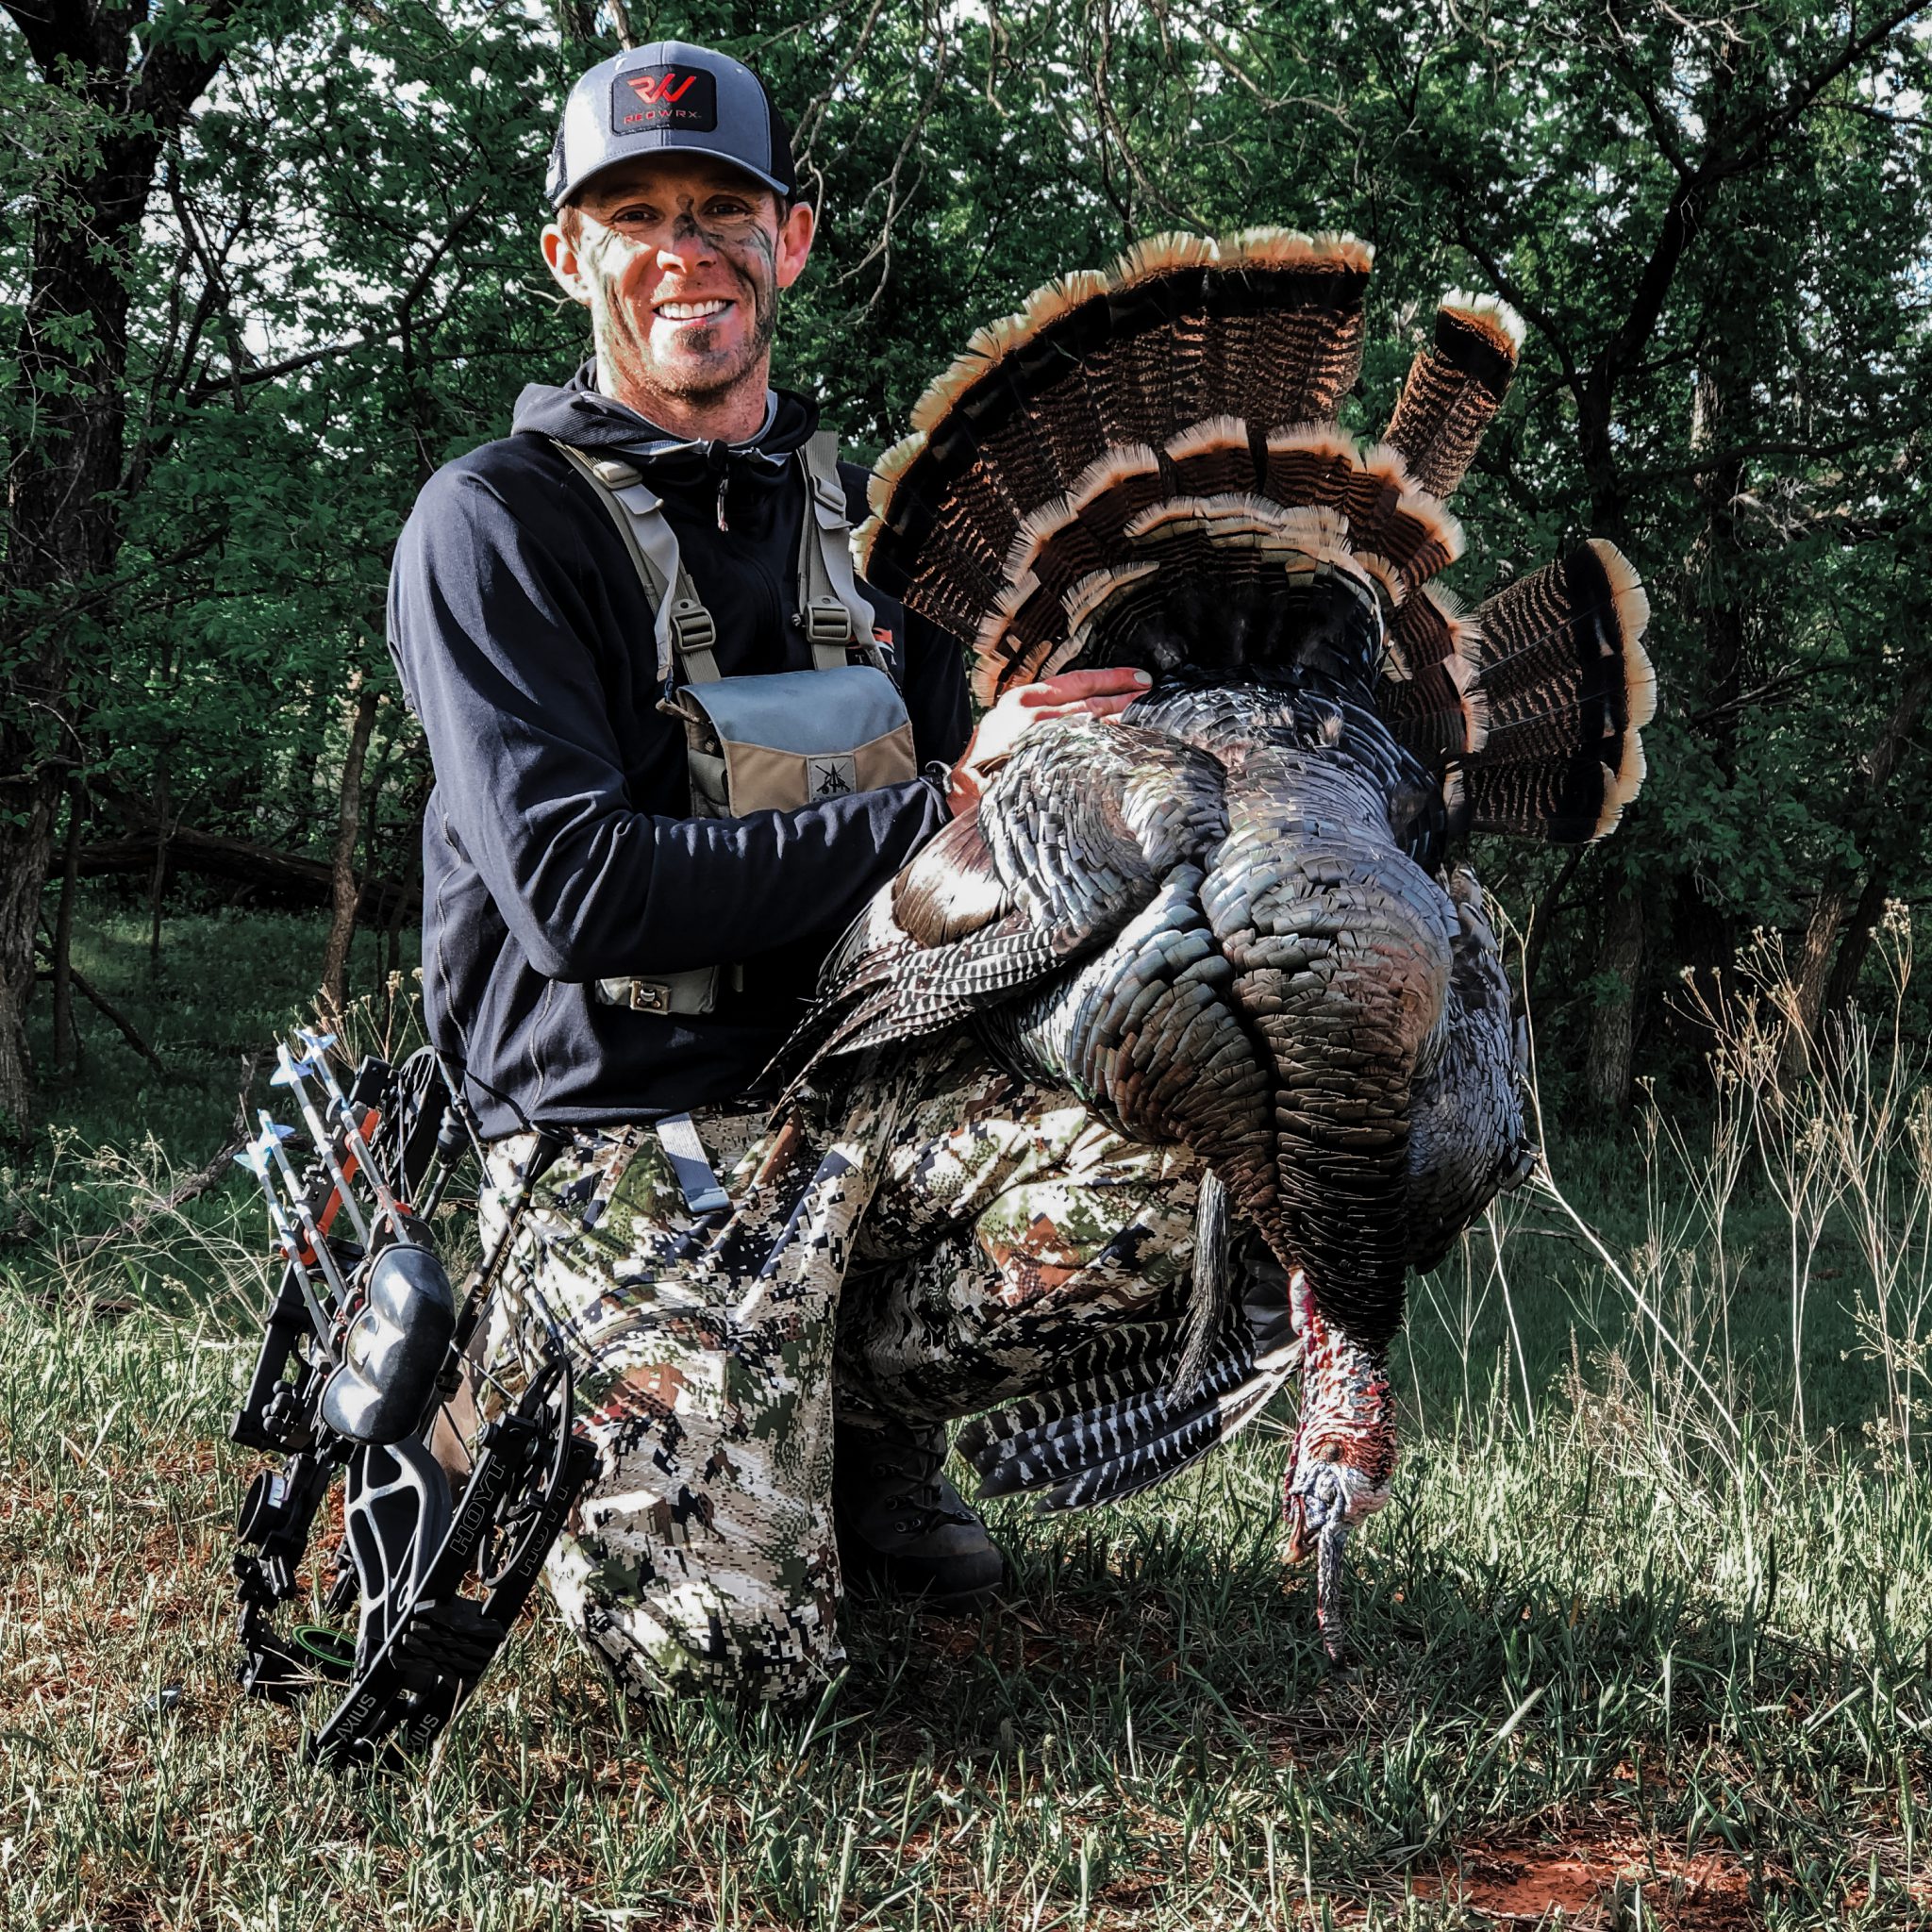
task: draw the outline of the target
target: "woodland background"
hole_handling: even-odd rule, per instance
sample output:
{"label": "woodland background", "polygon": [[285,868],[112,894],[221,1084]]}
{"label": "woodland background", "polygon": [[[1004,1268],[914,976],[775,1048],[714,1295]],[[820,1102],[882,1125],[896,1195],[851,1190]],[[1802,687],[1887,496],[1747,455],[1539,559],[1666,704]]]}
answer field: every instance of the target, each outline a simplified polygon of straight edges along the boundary
{"label": "woodland background", "polygon": [[1932,192],[1924,116],[1932,44],[1917,6],[1463,4],[1341,8],[1307,0],[1063,0],[650,5],[643,0],[0,0],[0,451],[8,478],[0,563],[0,1117],[17,1140],[53,1112],[75,1062],[73,935],[106,908],[146,904],[158,959],[170,916],[236,904],[316,907],[313,978],[341,992],[351,921],[376,931],[375,972],[400,960],[417,917],[418,828],[430,772],[382,644],[387,558],[415,492],[437,465],[503,430],[523,382],[561,379],[587,346],[582,313],[558,303],[537,257],[542,165],[568,78],[627,40],[677,32],[743,53],[788,108],[824,220],[816,261],[782,321],[779,380],[814,390],[862,454],[883,447],[966,333],[1047,277],[1151,231],[1274,223],[1352,228],[1378,249],[1357,429],[1375,434],[1443,289],[1494,291],[1528,320],[1521,376],[1458,502],[1472,542],[1451,581],[1474,595],[1591,532],[1616,540],[1648,580],[1663,699],[1644,796],[1615,841],[1579,855],[1496,847],[1478,861],[1529,936],[1524,963],[1557,1098],[1607,1115],[1626,1108],[1638,1074],[1671,1081],[1707,1043],[1676,991],[1684,971],[1720,976],[1757,927],[1781,934],[1807,1019],[1841,1008],[1857,987],[1886,899],[1920,896],[1927,862],[1928,504],[1921,466],[1932,416]]}
{"label": "woodland background", "polygon": [[[1552,1921],[1605,1932],[1932,1932],[1932,1028],[1912,953],[1927,880],[1932,649],[1924,455],[1932,420],[1932,8],[1594,0],[1331,7],[1307,0],[862,0],[654,8],[638,0],[0,0],[0,1924],[25,1932],[637,1928],[1452,1932]],[[1378,247],[1357,430],[1374,437],[1443,290],[1500,291],[1529,323],[1521,376],[1457,503],[1472,541],[1452,580],[1472,597],[1593,532],[1615,539],[1648,580],[1662,694],[1644,793],[1615,838],[1579,854],[1494,843],[1476,853],[1531,998],[1544,1163],[1413,1286],[1394,1371],[1407,1445],[1392,1501],[1351,1542],[1359,1672],[1332,1672],[1277,1545],[1287,1404],[1192,1474],[1124,1506],[1068,1520],[990,1505],[1011,1587],[978,1621],[848,1602],[849,1670],[805,1722],[613,1699],[556,1615],[539,1609],[421,1775],[355,1784],[308,1773],[296,1716],[242,1698],[233,1682],[232,1511],[257,1470],[225,1437],[271,1288],[260,1198],[226,1158],[234,1100],[269,1102],[263,1047],[329,989],[359,1050],[408,1044],[425,759],[382,644],[388,557],[415,493],[437,464],[504,429],[522,383],[563,378],[587,346],[538,258],[542,163],[567,81],[625,39],[677,32],[743,52],[789,108],[824,213],[817,259],[783,317],[780,373],[874,453],[970,331],[1046,278],[1161,228],[1346,226]],[[470,1219],[453,1196],[441,1226],[460,1261]]]}

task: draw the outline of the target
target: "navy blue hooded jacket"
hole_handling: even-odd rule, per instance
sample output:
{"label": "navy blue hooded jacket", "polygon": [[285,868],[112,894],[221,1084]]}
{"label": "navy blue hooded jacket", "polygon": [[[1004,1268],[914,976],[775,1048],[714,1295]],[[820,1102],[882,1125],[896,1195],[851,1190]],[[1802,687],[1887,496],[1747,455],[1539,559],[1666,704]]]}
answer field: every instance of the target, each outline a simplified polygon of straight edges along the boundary
{"label": "navy blue hooded jacket", "polygon": [[[717,621],[719,671],[728,676],[810,668],[810,648],[797,627],[796,554],[807,487],[794,453],[817,427],[814,405],[778,391],[758,437],[742,445],[680,443],[596,391],[589,364],[564,388],[530,385],[518,399],[511,434],[444,466],[425,488],[399,541],[390,587],[389,644],[429,743],[436,779],[425,820],[424,986],[430,1037],[467,1065],[485,1133],[633,1121],[743,1096],[800,1013],[825,951],[871,893],[946,821],[943,789],[932,777],[735,821],[691,817],[684,728],[659,711],[653,613],[621,538],[592,488],[550,440],[633,463],[660,498],[697,591]],[[891,646],[922,763],[958,758],[970,729],[962,653],[955,641],[863,586]],[[591,981],[740,963],[742,991],[721,990],[713,1015],[658,1017],[598,1002]],[[841,464],[855,524],[863,509],[863,472]]]}

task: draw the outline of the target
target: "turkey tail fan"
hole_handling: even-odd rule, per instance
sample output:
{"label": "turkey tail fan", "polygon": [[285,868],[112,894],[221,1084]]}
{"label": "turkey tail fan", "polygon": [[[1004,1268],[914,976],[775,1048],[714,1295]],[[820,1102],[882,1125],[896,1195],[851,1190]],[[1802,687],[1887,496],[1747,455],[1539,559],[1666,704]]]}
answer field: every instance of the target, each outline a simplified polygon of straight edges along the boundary
{"label": "turkey tail fan", "polygon": [[1480,752],[1466,760],[1464,809],[1470,830],[1522,833],[1561,843],[1584,843],[1612,830],[1646,774],[1640,732],[1656,712],[1656,675],[1640,639],[1649,617],[1649,603],[1634,569],[1609,542],[1592,539],[1568,557],[1513,583],[1471,613],[1479,640],[1478,686],[1487,710],[1488,735]]}
{"label": "turkey tail fan", "polygon": [[[1373,250],[1353,238],[1259,228],[1217,242],[1191,236],[1158,236],[1136,244],[1106,273],[1082,272],[1043,287],[1015,314],[982,329],[913,410],[913,434],[888,454],[874,475],[870,517],[856,539],[860,568],[871,582],[967,638],[980,632],[1005,591],[1031,588],[1005,566],[1044,508],[1058,524],[1076,512],[1085,536],[1094,536],[1093,470],[1124,453],[1149,453],[1156,496],[1188,492],[1166,461],[1173,441],[1216,416],[1233,421],[1240,446],[1264,447],[1268,431],[1286,423],[1328,421],[1358,373],[1365,326],[1362,301]],[[1253,488],[1258,460],[1250,458],[1240,488]],[[1117,554],[1087,563],[1128,561]]]}
{"label": "turkey tail fan", "polygon": [[1417,355],[1383,441],[1399,452],[1417,487],[1445,500],[1460,482],[1513,377],[1524,334],[1522,320],[1507,306],[1490,298],[1455,291],[1445,295],[1437,313],[1433,341]]}
{"label": "turkey tail fan", "polygon": [[1359,448],[1334,418],[1360,366],[1370,248],[1346,236],[1258,228],[1221,240],[1161,236],[1136,244],[1108,270],[1064,276],[978,334],[914,409],[914,433],[880,461],[857,548],[869,580],[971,642],[977,702],[1080,664],[1232,676],[1317,674],[1337,684],[1370,682],[1391,735],[1441,779],[1453,827],[1520,831],[1567,843],[1603,836],[1642,782],[1641,727],[1655,709],[1655,682],[1640,641],[1646,608],[1634,574],[1608,544],[1596,544],[1509,588],[1468,618],[1430,580],[1462,553],[1462,530],[1446,506],[1512,381],[1524,328],[1501,302],[1454,291],[1444,298],[1379,444]]}

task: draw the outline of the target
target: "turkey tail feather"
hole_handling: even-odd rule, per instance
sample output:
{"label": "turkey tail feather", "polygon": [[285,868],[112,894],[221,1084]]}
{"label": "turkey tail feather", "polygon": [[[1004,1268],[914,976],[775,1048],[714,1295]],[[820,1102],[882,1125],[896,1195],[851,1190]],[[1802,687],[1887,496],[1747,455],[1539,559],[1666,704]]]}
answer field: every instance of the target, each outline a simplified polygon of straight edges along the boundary
{"label": "turkey tail feather", "polygon": [[1649,617],[1649,603],[1634,569],[1609,542],[1593,539],[1561,560],[1519,580],[1474,610],[1471,621],[1479,638],[1477,683],[1487,710],[1487,741],[1465,766],[1465,808],[1470,830],[1525,833],[1561,843],[1585,843],[1611,831],[1643,780],[1645,764],[1640,733],[1656,712],[1656,675],[1640,639]]}
{"label": "turkey tail feather", "polygon": [[1186,1400],[1196,1392],[1219,1335],[1223,1316],[1230,1299],[1232,1280],[1232,1237],[1226,1190],[1211,1169],[1204,1169],[1198,1191],[1190,1307],[1180,1354],[1168,1388],[1174,1400]]}
{"label": "turkey tail feather", "polygon": [[1523,337],[1523,323],[1506,304],[1456,291],[1445,296],[1437,314],[1433,341],[1417,355],[1385,435],[1385,441],[1399,451],[1418,486],[1439,498],[1449,497],[1462,478],[1513,377]]}

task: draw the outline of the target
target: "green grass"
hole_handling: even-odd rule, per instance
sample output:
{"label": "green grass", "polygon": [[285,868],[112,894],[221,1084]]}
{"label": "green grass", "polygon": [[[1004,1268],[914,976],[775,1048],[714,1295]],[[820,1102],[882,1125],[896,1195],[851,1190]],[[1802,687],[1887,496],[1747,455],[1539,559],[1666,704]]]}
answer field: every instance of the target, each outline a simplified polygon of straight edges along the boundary
{"label": "green grass", "polygon": [[[1712,1235],[1697,1171],[1636,1142],[1555,1148],[1554,1168],[1627,1279],[1614,1279],[1554,1200],[1514,1196],[1466,1245],[1417,1295],[1401,1370],[1408,1442],[1392,1506],[1357,1539],[1352,1590],[1360,1668],[1339,1676],[1320,1655],[1307,1585],[1281,1573],[1274,1512],[1287,1415],[1138,1504],[1063,1523],[996,1511],[1014,1577],[1002,1605],[972,1621],[852,1606],[849,1674],[809,1721],[616,1702],[545,1608],[530,1620],[421,1779],[342,1782],[302,1766],[297,1716],[236,1695],[226,1573],[231,1511],[252,1464],[223,1439],[246,1362],[255,1210],[237,1189],[86,1262],[47,1234],[7,1250],[0,1286],[0,1927],[524,1927],[1488,1925],[1561,1924],[1630,1927],[1901,1927],[1932,1924],[1925,1819],[1932,1727],[1932,1491],[1913,1432],[1908,1282],[1891,1288],[1893,1402],[1854,1220],[1837,1211],[1817,1256],[1798,1374],[1791,1361],[1786,1215],[1746,1170]],[[11,1183],[58,1229],[101,1225],[138,1194],[134,1168],[196,1165],[225,1133],[234,1096],[225,1058],[294,1010],[320,941],[310,922],[183,922],[169,942],[183,974],[149,996],[133,924],[93,940],[82,966],[206,1086],[121,1085],[98,1027],[90,1087],[59,1102],[81,1143],[136,1150],[133,1168],[48,1143]],[[1650,1298],[1711,1393],[1631,1310],[1631,1286]],[[1909,1198],[1887,1208],[1910,1252]]]}

